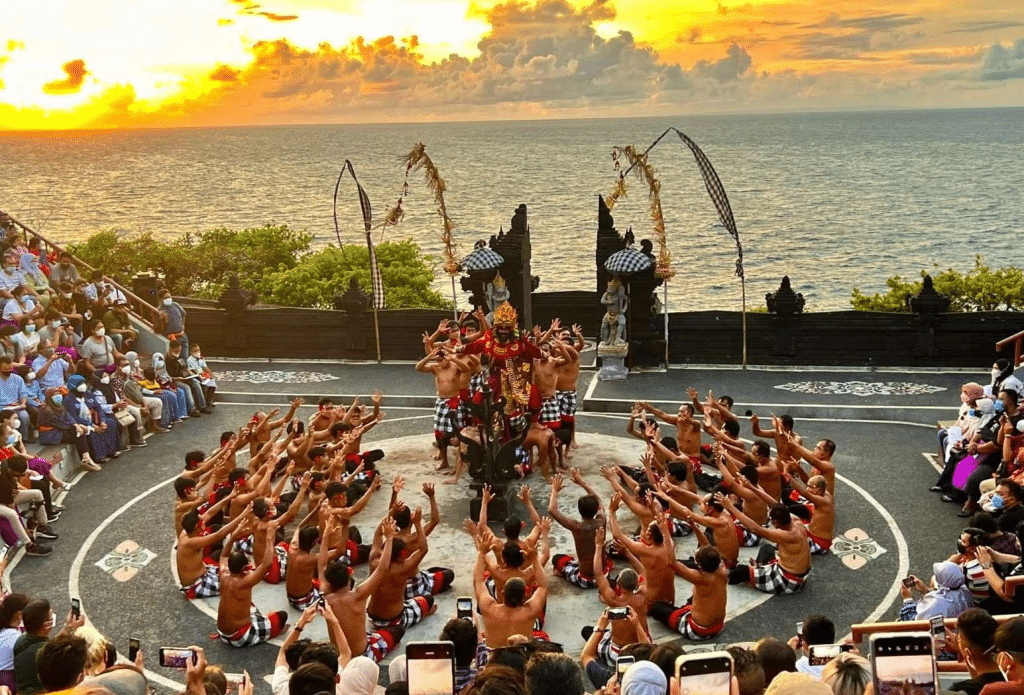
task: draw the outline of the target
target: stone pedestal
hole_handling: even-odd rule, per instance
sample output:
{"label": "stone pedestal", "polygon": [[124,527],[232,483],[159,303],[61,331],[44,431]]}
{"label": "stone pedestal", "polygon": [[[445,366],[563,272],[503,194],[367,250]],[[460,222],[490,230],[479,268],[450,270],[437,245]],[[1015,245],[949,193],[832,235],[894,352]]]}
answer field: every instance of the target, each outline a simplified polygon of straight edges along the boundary
{"label": "stone pedestal", "polygon": [[628,375],[628,370],[623,362],[628,354],[628,344],[623,342],[609,345],[602,343],[598,345],[597,352],[601,360],[601,367],[598,374],[598,379],[602,381],[615,380],[625,380]]}

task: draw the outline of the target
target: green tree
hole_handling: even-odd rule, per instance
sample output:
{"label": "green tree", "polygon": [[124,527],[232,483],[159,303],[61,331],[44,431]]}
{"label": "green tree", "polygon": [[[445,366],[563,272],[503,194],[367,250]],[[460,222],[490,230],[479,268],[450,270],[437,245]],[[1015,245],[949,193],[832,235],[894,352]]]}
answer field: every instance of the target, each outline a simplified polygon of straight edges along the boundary
{"label": "green tree", "polygon": [[[262,301],[282,305],[327,308],[331,306],[334,296],[342,294],[348,289],[351,277],[355,277],[360,287],[369,294],[372,290],[370,278],[368,249],[360,244],[351,244],[341,248],[331,245],[317,252],[304,256],[294,268],[265,275],[260,292]],[[451,308],[451,302],[431,288],[436,272],[436,259],[422,254],[418,246],[410,240],[398,242],[382,242],[376,249],[388,308],[430,307],[437,308]]]}
{"label": "green tree", "polygon": [[[937,265],[931,274],[935,291],[951,299],[949,311],[957,312],[995,311],[1000,310],[1019,311],[1024,310],[1024,271],[1012,265],[994,270],[983,263],[981,255],[975,257],[973,267],[965,274],[953,269],[939,270]],[[897,276],[888,278],[886,284],[889,289],[883,294],[864,295],[857,287],[853,289],[851,305],[857,311],[908,312],[907,297],[920,291],[927,271],[921,270],[922,280],[911,281]]]}

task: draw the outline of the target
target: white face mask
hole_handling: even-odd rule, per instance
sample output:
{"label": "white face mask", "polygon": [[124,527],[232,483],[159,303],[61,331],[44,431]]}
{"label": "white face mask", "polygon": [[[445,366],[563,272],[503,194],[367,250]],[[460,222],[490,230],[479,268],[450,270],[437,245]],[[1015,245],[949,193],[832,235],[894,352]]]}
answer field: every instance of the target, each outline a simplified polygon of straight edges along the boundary
{"label": "white face mask", "polygon": [[35,372],[29,372],[26,376],[26,380],[30,381],[35,380],[36,376]]}
{"label": "white face mask", "polygon": [[991,373],[993,380],[997,379],[1002,371],[997,368],[992,368]]}
{"label": "white face mask", "polygon": [[101,377],[100,382],[103,384],[108,384],[110,379],[108,375],[103,375],[105,376]]}
{"label": "white face mask", "polygon": [[140,360],[135,360],[134,363],[134,365],[136,368],[140,367],[141,364]]}
{"label": "white face mask", "polygon": [[73,293],[61,292],[61,296],[66,299],[72,297]]}
{"label": "white face mask", "polygon": [[76,391],[79,393],[84,393],[87,391],[87,387],[85,384],[81,384],[76,387]]}
{"label": "white face mask", "polygon": [[124,374],[130,374],[131,370],[131,368],[129,365],[125,365],[121,367],[121,372]]}
{"label": "white face mask", "polygon": [[171,297],[167,297],[162,300],[163,305],[168,306],[169,306],[173,303],[173,299]]}
{"label": "white face mask", "polygon": [[60,326],[60,321],[51,321],[49,325],[50,325],[51,328],[55,330],[59,328]]}
{"label": "white face mask", "polygon": [[105,328],[99,328],[99,329],[95,331],[95,335],[98,337],[103,337],[105,334]]}

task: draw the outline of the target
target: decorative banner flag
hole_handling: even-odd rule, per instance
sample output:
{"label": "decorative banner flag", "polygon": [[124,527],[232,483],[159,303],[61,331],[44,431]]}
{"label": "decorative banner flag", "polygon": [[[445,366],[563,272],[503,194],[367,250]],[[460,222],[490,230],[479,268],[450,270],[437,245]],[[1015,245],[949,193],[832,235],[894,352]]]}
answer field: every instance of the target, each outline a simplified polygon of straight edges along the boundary
{"label": "decorative banner flag", "polygon": [[346,160],[337,180],[334,196],[334,222],[340,248],[342,244],[337,214],[337,199],[341,181],[346,171],[350,173],[357,187],[369,255],[373,303],[373,309],[382,310],[386,308],[386,302],[383,283],[373,243],[371,238],[372,222],[372,209],[368,195],[358,181],[351,160]]}

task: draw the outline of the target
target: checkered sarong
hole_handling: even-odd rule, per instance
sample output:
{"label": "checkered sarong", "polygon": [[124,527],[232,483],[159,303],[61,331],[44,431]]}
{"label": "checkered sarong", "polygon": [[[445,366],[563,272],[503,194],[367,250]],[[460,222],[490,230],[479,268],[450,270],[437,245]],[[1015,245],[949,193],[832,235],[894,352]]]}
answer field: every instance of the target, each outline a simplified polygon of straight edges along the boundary
{"label": "checkered sarong", "polygon": [[417,624],[422,620],[433,605],[433,597],[420,595],[405,600],[401,611],[396,617],[389,619],[383,619],[368,614],[369,619],[374,628],[401,627],[407,629]]}
{"label": "checkered sarong", "polygon": [[[275,620],[262,615],[255,607],[251,608],[251,623],[233,634],[228,634],[218,629],[219,638],[224,642],[236,648],[241,648],[265,642],[277,634],[284,624],[284,619],[280,625],[274,625]],[[281,614],[273,614],[276,619]]]}
{"label": "checkered sarong", "polygon": [[273,550],[275,557],[267,573],[264,578],[264,581],[271,584],[277,584],[286,578],[288,560],[289,544],[282,542],[274,546]]}
{"label": "checkered sarong", "polygon": [[469,382],[469,391],[472,396],[482,391],[487,379],[482,371],[472,375]]}
{"label": "checkered sarong", "polygon": [[319,590],[315,586],[310,588],[310,591],[305,595],[301,597],[294,597],[290,595],[286,596],[290,605],[298,610],[303,611],[318,602],[322,596]]}
{"label": "checkered sarong", "polygon": [[453,398],[437,398],[435,403],[433,427],[435,435],[439,436],[455,432],[459,425],[458,421],[460,416],[459,400],[457,396]]}
{"label": "checkered sarong", "polygon": [[[565,579],[575,586],[585,589],[591,589],[597,586],[595,578],[583,577],[580,573],[580,565],[571,555],[556,555],[553,559],[552,568],[556,575]],[[607,575],[613,566],[612,560],[606,557],[603,569],[603,574]]]}
{"label": "checkered sarong", "polygon": [[577,393],[575,390],[557,391],[556,396],[558,399],[560,410],[560,415],[562,419],[573,419],[577,410]]}
{"label": "checkered sarong", "polygon": [[363,655],[378,663],[384,659],[390,651],[396,647],[399,641],[385,628],[384,629],[366,633],[367,646],[364,651]]}
{"label": "checkered sarong", "polygon": [[241,552],[250,555],[253,553],[254,545],[254,536],[251,534],[243,538],[236,541],[234,547],[235,551]]}
{"label": "checkered sarong", "polygon": [[777,560],[765,565],[750,568],[751,582],[753,587],[765,593],[782,594],[789,594],[798,592],[803,588],[810,573],[810,569],[802,575],[797,575],[784,570]]}
{"label": "checkered sarong", "polygon": [[445,573],[450,571],[443,568],[432,568],[428,570],[421,570],[406,582],[404,597],[408,599],[418,596],[432,596],[441,593],[449,588],[450,582],[446,581]]}
{"label": "checkered sarong", "polygon": [[206,572],[202,575],[194,582],[187,586],[182,586],[180,590],[185,594],[188,599],[207,598],[215,597],[219,595],[219,567],[214,565],[207,565]]}
{"label": "checkered sarong", "polygon": [[715,626],[707,627],[699,625],[692,619],[691,606],[689,603],[676,610],[668,617],[667,626],[688,639],[698,641],[708,640],[718,635],[724,627],[724,623]]}
{"label": "checkered sarong", "polygon": [[542,424],[549,425],[560,425],[561,419],[559,401],[557,395],[542,398],[541,407],[539,412],[538,421]]}
{"label": "checkered sarong", "polygon": [[738,522],[734,522],[734,525],[738,541],[741,547],[754,547],[760,544],[760,537],[755,534]]}
{"label": "checkered sarong", "polygon": [[812,555],[823,555],[828,553],[832,544],[832,539],[825,539],[814,535],[808,534],[808,542]]}
{"label": "checkered sarong", "polygon": [[616,661],[619,655],[620,646],[615,644],[612,640],[612,631],[609,627],[605,632],[599,642],[597,648],[598,658],[607,665],[614,668],[616,665]]}
{"label": "checkered sarong", "polygon": [[694,532],[692,526],[684,520],[673,517],[669,517],[670,531],[672,537],[685,537],[690,535]]}

